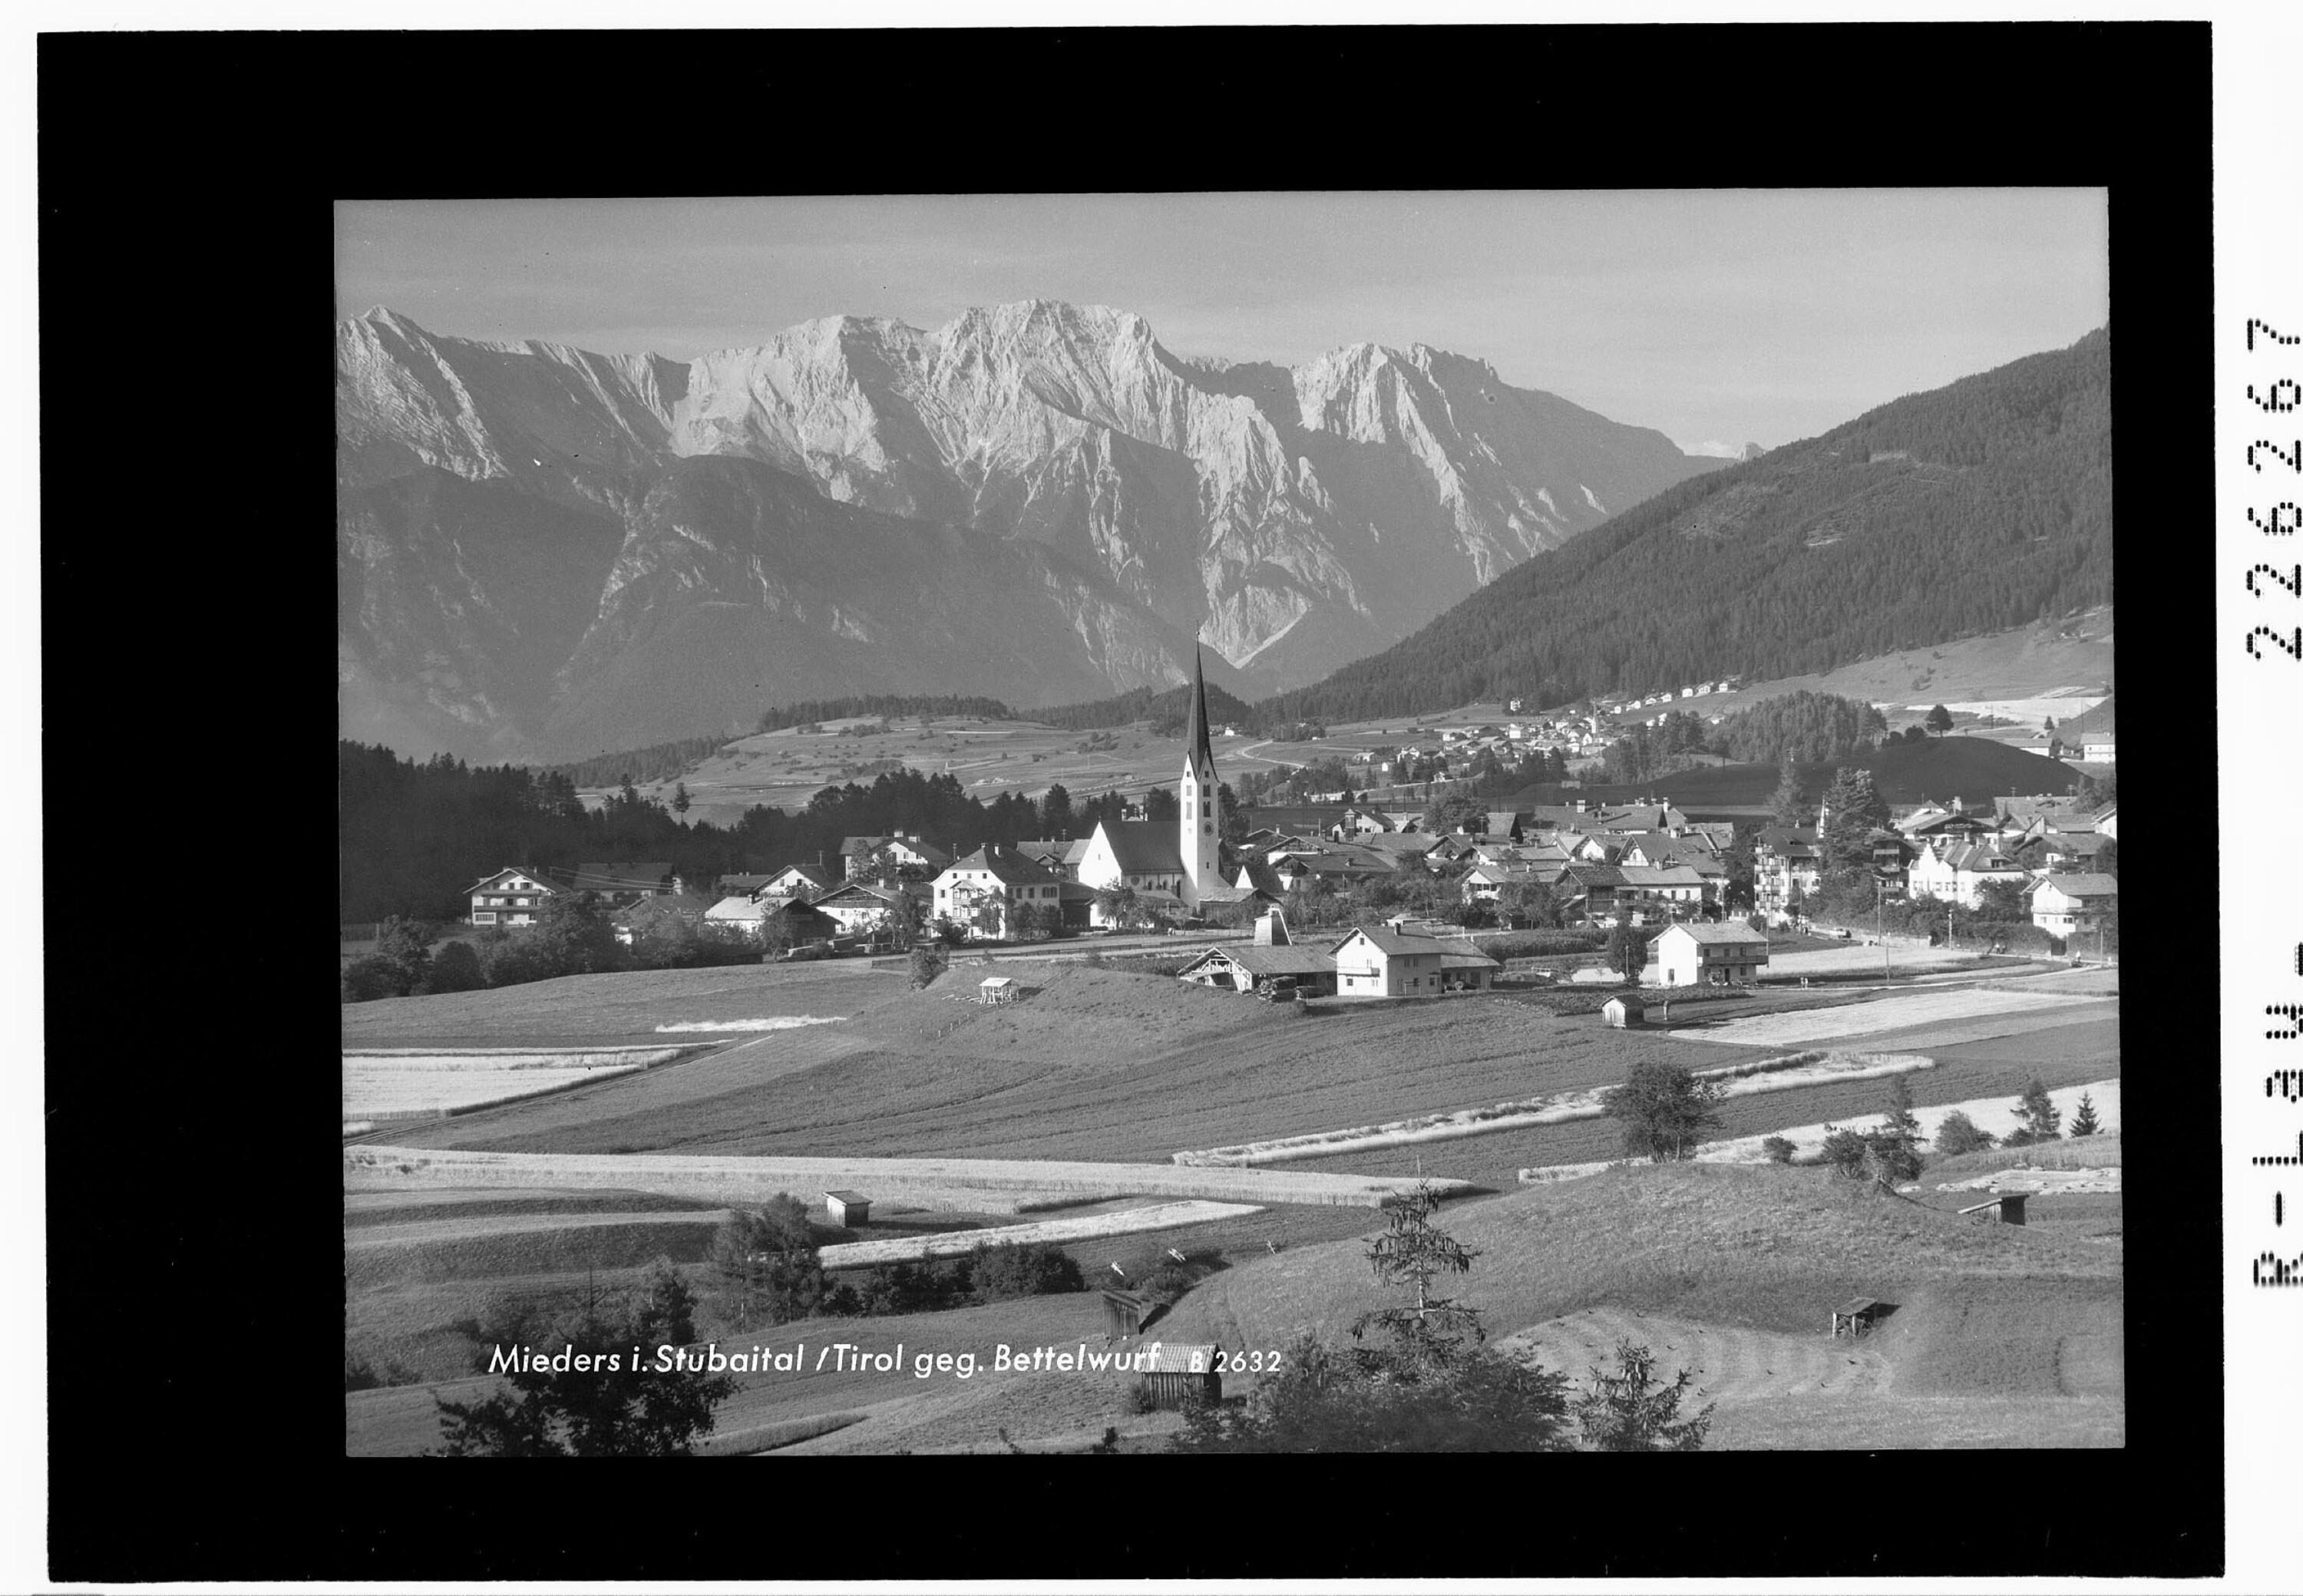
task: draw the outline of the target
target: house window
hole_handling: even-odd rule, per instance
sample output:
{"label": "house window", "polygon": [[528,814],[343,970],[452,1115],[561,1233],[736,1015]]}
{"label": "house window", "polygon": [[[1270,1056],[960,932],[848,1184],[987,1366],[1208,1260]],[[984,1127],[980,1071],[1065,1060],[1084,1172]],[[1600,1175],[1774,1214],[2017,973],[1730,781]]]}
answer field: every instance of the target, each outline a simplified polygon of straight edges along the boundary
{"label": "house window", "polygon": [[486,924],[491,925],[496,923],[497,917],[494,912],[476,910],[473,915],[474,924]]}

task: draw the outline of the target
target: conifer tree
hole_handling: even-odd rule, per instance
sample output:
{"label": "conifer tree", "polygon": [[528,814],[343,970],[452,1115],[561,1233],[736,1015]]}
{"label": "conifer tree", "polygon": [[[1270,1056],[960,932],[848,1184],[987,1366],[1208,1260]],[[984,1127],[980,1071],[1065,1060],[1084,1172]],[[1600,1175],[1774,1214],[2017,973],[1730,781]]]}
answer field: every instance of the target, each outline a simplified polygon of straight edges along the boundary
{"label": "conifer tree", "polygon": [[2073,1138],[2088,1137],[2098,1134],[2101,1128],[2090,1093],[2083,1093],[2077,1111],[2069,1129],[2069,1135]]}
{"label": "conifer tree", "polygon": [[1362,1313],[1351,1328],[1354,1342],[1362,1341],[1371,1329],[1385,1331],[1392,1345],[1388,1348],[1359,1347],[1354,1354],[1363,1369],[1410,1380],[1427,1378],[1457,1361],[1466,1336],[1474,1345],[1485,1339],[1478,1311],[1434,1294],[1434,1281],[1443,1275],[1468,1273],[1476,1254],[1431,1221],[1440,1202],[1436,1188],[1422,1183],[1388,1212],[1388,1229],[1370,1244],[1367,1255],[1377,1280],[1388,1286],[1413,1288],[1413,1303]]}

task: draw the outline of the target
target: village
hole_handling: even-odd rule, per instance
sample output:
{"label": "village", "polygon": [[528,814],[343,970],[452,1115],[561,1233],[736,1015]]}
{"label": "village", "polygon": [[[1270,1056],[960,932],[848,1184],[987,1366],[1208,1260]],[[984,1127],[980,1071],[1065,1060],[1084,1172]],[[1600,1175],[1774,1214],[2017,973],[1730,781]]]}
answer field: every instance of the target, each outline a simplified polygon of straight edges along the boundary
{"label": "village", "polygon": [[[1450,792],[1464,783],[1430,775],[1433,760],[1464,762],[1514,743],[1586,756],[1639,711],[1676,699],[1662,694],[1608,702],[1582,718],[1446,728],[1387,758],[1345,768],[1357,782],[1421,772],[1421,783],[1308,794],[1309,802],[1225,814],[1202,681],[1195,684],[1174,819],[1154,819],[1143,802],[1085,835],[984,845],[960,857],[918,833],[848,837],[837,856],[690,884],[662,861],[600,861],[560,873],[511,866],[468,888],[472,927],[532,926],[556,896],[595,894],[626,945],[676,923],[756,940],[763,956],[787,961],[905,951],[917,942],[1060,957],[1064,941],[1156,934],[1211,944],[1177,972],[1180,979],[1278,1000],[1430,998],[1489,988],[1507,964],[1480,949],[1521,930],[1636,927],[1637,969],[1611,972],[1596,958],[1567,971],[1554,958],[1509,960],[1536,978],[1627,979],[1655,987],[1748,985],[1767,979],[1770,944],[1815,932],[1832,818],[1826,800],[1811,826],[1693,818],[1666,795],[1630,805],[1580,799],[1529,808],[1487,810]],[[1965,800],[1896,805],[1860,840],[1860,870],[1876,895],[1869,942],[1885,937],[1887,905],[1907,926],[1916,907],[1941,906],[1940,942],[2005,929],[2018,902],[2024,941],[2059,957],[2116,954],[2116,804],[2049,795],[2003,795],[1970,810]],[[1726,680],[1683,688],[1683,699],[1737,690]],[[1843,913],[1829,929],[1851,941],[1858,933]],[[2107,735],[2089,754],[2113,755]]]}

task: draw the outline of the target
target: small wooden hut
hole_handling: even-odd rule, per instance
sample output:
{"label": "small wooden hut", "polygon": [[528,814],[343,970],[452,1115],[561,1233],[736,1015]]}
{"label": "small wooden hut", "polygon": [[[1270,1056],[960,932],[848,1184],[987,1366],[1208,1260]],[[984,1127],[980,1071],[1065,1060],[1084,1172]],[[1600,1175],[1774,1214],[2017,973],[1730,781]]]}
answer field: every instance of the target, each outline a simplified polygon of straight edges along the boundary
{"label": "small wooden hut", "polygon": [[1881,1305],[1877,1299],[1859,1297],[1851,1300],[1834,1310],[1831,1316],[1831,1335],[1835,1338],[1843,1333],[1853,1338],[1867,1334],[1876,1327]]}
{"label": "small wooden hut", "polygon": [[1216,1365],[1219,1348],[1214,1345],[1155,1345],[1142,1349],[1137,1364],[1137,1387],[1148,1393],[1155,1408],[1178,1408],[1195,1396],[1214,1404],[1222,1400],[1221,1378]]}
{"label": "small wooden hut", "polygon": [[870,1199],[863,1194],[849,1190],[827,1191],[824,1195],[832,1225],[851,1229],[864,1228],[868,1225]]}
{"label": "small wooden hut", "polygon": [[1004,1004],[1015,1002],[1020,994],[1020,987],[1013,978],[1005,976],[993,976],[983,979],[979,984],[978,1001],[990,1004]]}
{"label": "small wooden hut", "polygon": [[1629,996],[1619,996],[1609,999],[1603,1006],[1601,1011],[1607,1025],[1620,1029],[1644,1024],[1645,1006],[1641,999]]}
{"label": "small wooden hut", "polygon": [[1995,1222],[2020,1226],[2027,1224],[2025,1207],[2029,1194],[2024,1192],[2008,1192],[1996,1195],[1986,1202],[1958,1210],[1961,1215],[1978,1219],[1980,1222]]}

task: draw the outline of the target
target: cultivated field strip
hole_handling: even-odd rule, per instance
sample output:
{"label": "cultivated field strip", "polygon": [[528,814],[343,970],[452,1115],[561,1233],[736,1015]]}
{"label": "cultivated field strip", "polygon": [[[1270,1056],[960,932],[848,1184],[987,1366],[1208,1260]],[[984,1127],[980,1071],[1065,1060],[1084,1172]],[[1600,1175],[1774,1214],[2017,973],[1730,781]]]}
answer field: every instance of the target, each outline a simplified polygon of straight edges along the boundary
{"label": "cultivated field strip", "polygon": [[[1729,1138],[1703,1144],[1694,1155],[1698,1162],[1759,1164],[1769,1161],[1764,1142],[1777,1136],[1793,1144],[1794,1156],[1810,1157],[1818,1153],[1831,1129],[1873,1130],[1885,1125],[1884,1112],[1854,1115],[1833,1122],[1789,1127],[1761,1135]],[[1923,1135],[1932,1140],[1949,1114],[1961,1112],[1978,1128],[2002,1138],[2019,1127],[2012,1098],[1998,1097],[1919,1107],[1912,1110]],[[2116,1136],[2120,1127],[2121,1082],[2114,1078],[2052,1090],[2048,1094],[2067,1124],[2077,1115],[2080,1096],[2091,1094],[2098,1115],[2109,1136]],[[1614,1160],[1556,1164],[1522,1170],[1519,1178],[1523,1185],[1541,1185],[1597,1174],[1624,1161]],[[2117,1170],[2087,1171],[2099,1179],[2108,1174],[2108,1183],[2075,1188],[2118,1190]],[[2054,1181],[2028,1186],[2012,1178],[1989,1189],[2046,1189]]]}
{"label": "cultivated field strip", "polygon": [[1867,1003],[1726,1020],[1714,1026],[1668,1033],[1675,1039],[1756,1046],[1788,1046],[1825,1040],[1869,1034],[1911,1026],[1961,1021],[1982,1016],[2082,1005],[2103,1001],[2090,994],[1967,988],[1887,997]]}
{"label": "cultivated field strip", "polygon": [[965,1254],[978,1246],[1069,1241],[1181,1228],[1263,1212],[1255,1205],[1205,1201],[1165,1203],[1105,1213],[1000,1227],[827,1246],[819,1250],[822,1267],[835,1269]]}
{"label": "cultivated field strip", "polygon": [[[1248,1166],[1364,1152],[1397,1145],[1452,1139],[1604,1117],[1604,1086],[1387,1124],[1174,1154],[1174,1162],[1195,1167]],[[1881,1077],[1933,1068],[1933,1060],[1919,1054],[1846,1054],[1803,1052],[1751,1064],[1695,1071],[1697,1078],[1717,1081],[1721,1097],[1735,1097]]]}
{"label": "cultivated field strip", "polygon": [[[535,1154],[361,1144],[342,1152],[347,1191],[449,1187],[615,1187],[732,1203],[756,1203],[782,1191],[806,1195],[845,1186],[858,1187],[882,1202],[901,1200],[939,1208],[1009,1212],[1027,1199],[1058,1194],[1092,1199],[1138,1195],[1247,1203],[1380,1207],[1416,1186],[1413,1178],[1246,1170],[1026,1160],[816,1158],[650,1154]],[[1434,1179],[1441,1191],[1470,1190],[1468,1182]]]}
{"label": "cultivated field strip", "polygon": [[357,1126],[366,1129],[380,1119],[438,1116],[510,1102],[632,1074],[674,1060],[699,1047],[691,1043],[645,1048],[616,1047],[565,1051],[472,1049],[415,1050],[350,1050],[342,1054],[342,1105],[347,1135]]}

